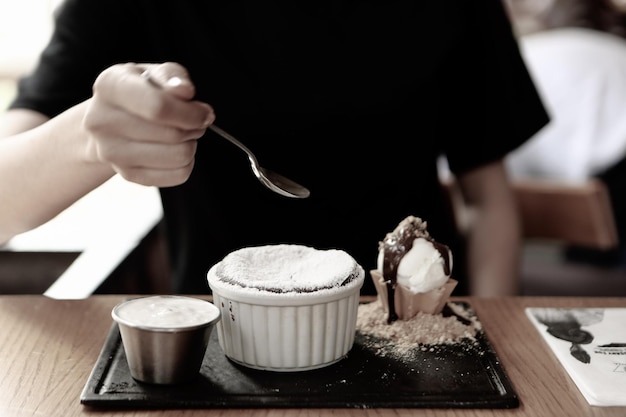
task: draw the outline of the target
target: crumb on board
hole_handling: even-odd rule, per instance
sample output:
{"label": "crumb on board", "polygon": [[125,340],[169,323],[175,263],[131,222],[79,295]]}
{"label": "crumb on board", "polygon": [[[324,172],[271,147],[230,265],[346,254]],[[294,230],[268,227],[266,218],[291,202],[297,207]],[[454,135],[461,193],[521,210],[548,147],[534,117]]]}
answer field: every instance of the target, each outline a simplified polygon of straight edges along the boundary
{"label": "crumb on board", "polygon": [[[450,316],[445,316],[441,314],[433,314],[419,313],[410,320],[397,320],[390,324],[387,323],[387,314],[382,305],[379,301],[359,305],[357,320],[357,329],[362,335],[376,339],[376,343],[380,345],[382,340],[388,341],[398,355],[418,347],[423,350],[432,349],[434,345],[476,342],[476,336],[481,327],[480,323],[476,317],[454,303],[448,303],[448,307],[454,314]],[[456,316],[460,316],[462,320],[458,320]]]}

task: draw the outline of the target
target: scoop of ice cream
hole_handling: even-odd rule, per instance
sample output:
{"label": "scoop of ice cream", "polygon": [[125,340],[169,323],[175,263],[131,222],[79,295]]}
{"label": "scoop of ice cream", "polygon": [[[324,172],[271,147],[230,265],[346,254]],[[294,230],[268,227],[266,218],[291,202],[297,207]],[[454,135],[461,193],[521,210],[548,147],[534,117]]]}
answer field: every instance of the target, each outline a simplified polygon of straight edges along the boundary
{"label": "scoop of ice cream", "polygon": [[452,267],[452,254],[447,246],[437,242],[431,238],[427,230],[427,224],[419,218],[412,216],[408,216],[380,243],[377,267],[386,280],[401,285],[414,293],[420,293],[427,292],[440,287],[450,278]]}
{"label": "scoop of ice cream", "polygon": [[[396,282],[414,293],[424,293],[440,287],[444,285],[450,277],[450,273],[446,271],[446,260],[451,271],[452,263],[452,255],[448,248],[445,246],[443,252],[435,246],[435,242],[430,239],[421,237],[413,240],[412,248],[400,259],[397,269]],[[380,250],[378,260],[378,270],[382,273],[383,269],[384,255],[384,250]],[[446,255],[448,259],[443,259]]]}

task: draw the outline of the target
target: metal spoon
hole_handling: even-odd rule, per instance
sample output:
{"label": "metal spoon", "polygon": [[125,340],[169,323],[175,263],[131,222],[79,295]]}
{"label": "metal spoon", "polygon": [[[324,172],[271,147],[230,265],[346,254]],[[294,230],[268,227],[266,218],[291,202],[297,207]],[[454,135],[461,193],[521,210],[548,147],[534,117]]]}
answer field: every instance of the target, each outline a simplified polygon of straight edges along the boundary
{"label": "metal spoon", "polygon": [[[234,137],[217,126],[213,124],[208,127],[217,134],[231,142],[245,152],[248,156],[253,173],[261,183],[269,189],[281,195],[292,198],[306,198],[310,196],[310,191],[305,187],[279,174],[264,168],[260,166],[254,154],[244,145]],[[161,85],[153,78],[148,69],[140,75],[144,78],[151,84],[160,89]]]}
{"label": "metal spoon", "polygon": [[260,166],[254,154],[244,145],[237,139],[214,124],[208,127],[216,133],[231,142],[245,152],[248,156],[251,166],[252,171],[259,181],[269,189],[283,196],[294,198],[309,198],[310,192],[307,188],[279,174]]}

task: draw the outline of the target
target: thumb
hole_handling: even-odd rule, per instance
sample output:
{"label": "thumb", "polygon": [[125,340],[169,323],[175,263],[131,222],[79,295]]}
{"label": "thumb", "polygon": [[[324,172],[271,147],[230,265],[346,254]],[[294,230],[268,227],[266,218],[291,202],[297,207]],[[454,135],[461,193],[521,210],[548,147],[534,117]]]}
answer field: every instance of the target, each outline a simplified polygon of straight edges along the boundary
{"label": "thumb", "polygon": [[157,65],[141,65],[138,67],[144,71],[140,75],[154,86],[163,90],[183,100],[191,100],[195,95],[195,87],[190,78],[185,68],[178,64],[174,63],[165,63]]}

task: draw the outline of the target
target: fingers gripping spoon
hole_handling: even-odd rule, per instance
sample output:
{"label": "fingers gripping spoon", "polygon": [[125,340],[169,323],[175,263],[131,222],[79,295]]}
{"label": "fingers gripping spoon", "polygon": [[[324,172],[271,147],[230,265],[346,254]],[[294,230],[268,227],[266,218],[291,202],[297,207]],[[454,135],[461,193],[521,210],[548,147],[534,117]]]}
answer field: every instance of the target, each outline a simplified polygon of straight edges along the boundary
{"label": "fingers gripping spoon", "polygon": [[[256,157],[246,146],[234,137],[214,124],[207,127],[214,132],[238,147],[247,154],[253,173],[263,185],[272,191],[286,197],[302,199],[310,196],[310,191],[305,187],[277,173],[260,166]],[[142,77],[146,79],[153,85],[161,89],[161,86],[151,76],[147,70],[142,73]]]}

